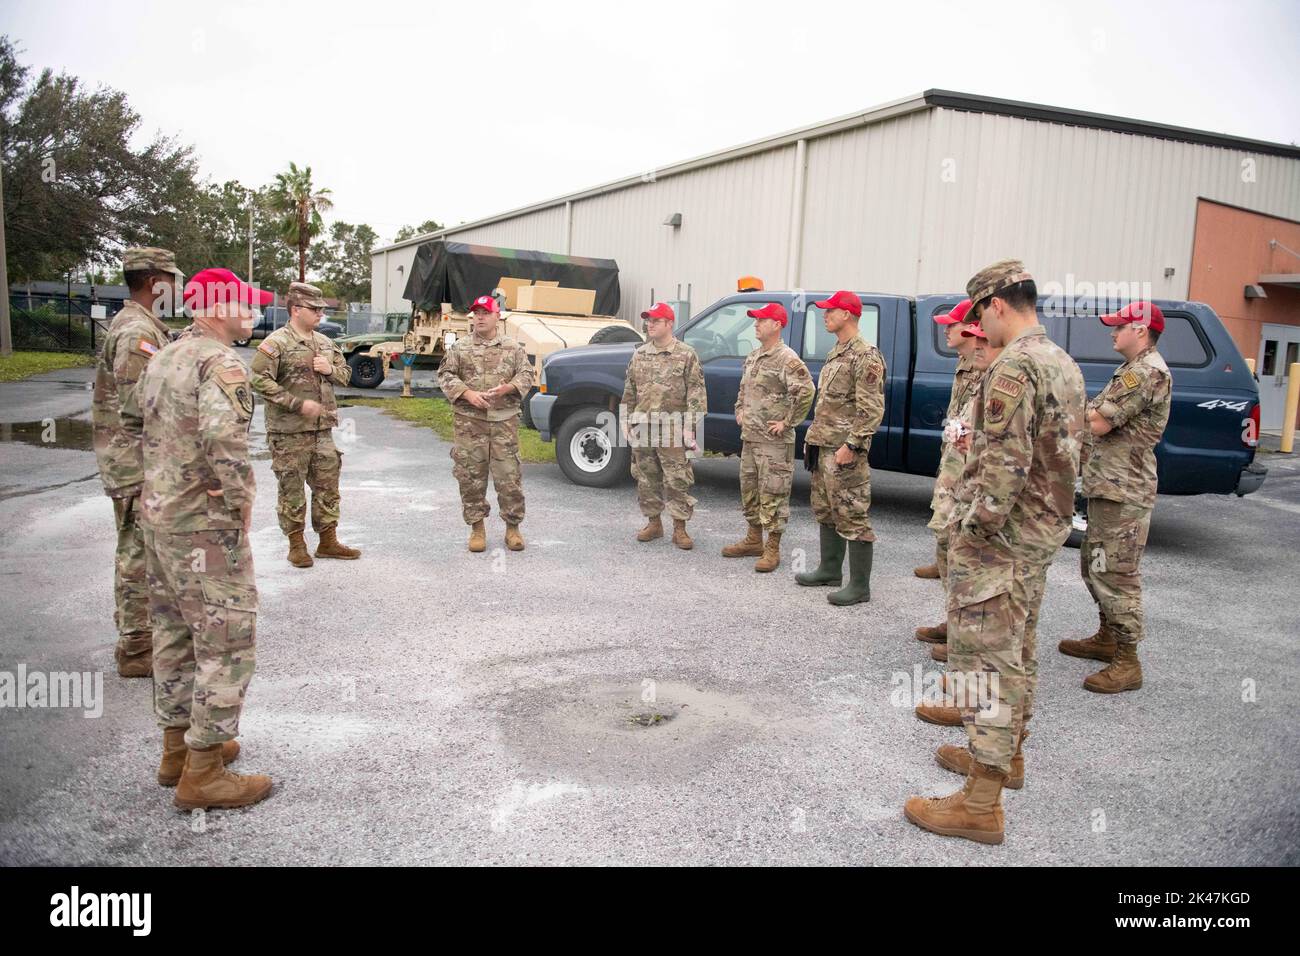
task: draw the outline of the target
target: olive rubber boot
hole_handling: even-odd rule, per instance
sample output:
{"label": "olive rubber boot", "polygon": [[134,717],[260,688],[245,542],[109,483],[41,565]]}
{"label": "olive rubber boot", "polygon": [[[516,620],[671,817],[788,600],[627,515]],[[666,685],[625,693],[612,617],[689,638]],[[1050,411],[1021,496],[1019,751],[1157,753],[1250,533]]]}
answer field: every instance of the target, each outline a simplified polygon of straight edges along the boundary
{"label": "olive rubber boot", "polygon": [[525,544],[519,529],[519,525],[509,525],[508,523],[505,535],[505,543],[508,549],[512,551],[523,551],[525,548]]}
{"label": "olive rubber boot", "polygon": [[115,660],[119,676],[126,678],[152,677],[152,636],[150,632],[137,632],[121,636],[115,648]]}
{"label": "olive rubber boot", "polygon": [[473,553],[479,553],[486,550],[486,536],[484,522],[481,518],[471,526],[471,532],[467,544],[468,550]]}
{"label": "olive rubber boot", "polygon": [[723,557],[757,557],[764,554],[764,545],[761,525],[750,524],[745,538],[734,544],[723,547],[721,553]]}
{"label": "olive rubber boot", "polygon": [[1113,659],[1104,669],[1085,678],[1083,687],[1087,690],[1097,693],[1111,694],[1142,688],[1143,678],[1140,663],[1137,656],[1135,643],[1119,643]]}
{"label": "olive rubber boot", "polygon": [[[968,745],[945,744],[939,747],[936,753],[936,759],[939,765],[945,769],[964,775],[969,775],[972,758]],[[1023,751],[1023,745],[1029,734],[1027,730],[1022,730],[1005,785],[1009,789],[1021,789],[1024,785],[1025,769]]]}
{"label": "olive rubber boot", "polygon": [[1061,640],[1058,645],[1059,652],[1065,655],[1078,658],[1099,660],[1108,663],[1114,659],[1117,646],[1117,639],[1103,623],[1095,634],[1083,640]]}
{"label": "olive rubber boot", "polygon": [[796,574],[795,579],[798,584],[804,586],[832,586],[839,587],[842,583],[842,569],[845,552],[845,540],[840,537],[833,526],[819,524],[820,538],[820,563],[814,571]]}
{"label": "olive rubber boot", "polygon": [[761,556],[754,566],[756,572],[766,573],[775,570],[780,564],[780,550],[781,532],[769,532]]}
{"label": "olive rubber boot", "polygon": [[290,564],[296,567],[305,568],[313,566],[314,562],[305,543],[303,530],[289,533],[289,551],[287,557]]}
{"label": "olive rubber boot", "polygon": [[361,554],[360,550],[346,546],[338,540],[335,525],[321,531],[318,546],[314,555],[319,558],[333,558],[349,560],[358,559]]}
{"label": "olive rubber boot", "polygon": [[[164,728],[163,737],[163,753],[157,776],[159,784],[165,787],[176,786],[182,776],[188,751],[184,738],[186,728],[182,727]],[[237,740],[222,742],[220,747],[223,764],[228,766],[237,759],[241,749]]]}
{"label": "olive rubber boot", "polygon": [[933,644],[930,648],[930,655],[933,660],[946,663],[948,660],[948,646],[946,642],[941,644]]}
{"label": "olive rubber boot", "polygon": [[947,625],[945,621],[937,626],[929,627],[918,627],[915,631],[915,636],[917,640],[925,643],[935,644],[946,643],[947,639]]}
{"label": "olive rubber boot", "polygon": [[837,606],[846,606],[870,601],[870,591],[869,582],[873,557],[873,542],[855,541],[848,542],[850,574],[848,586],[827,595],[828,602]]}
{"label": "olive rubber boot", "polygon": [[636,540],[643,543],[658,539],[663,537],[664,533],[662,522],[660,516],[655,516],[647,519],[646,525],[640,530],[636,536]]}
{"label": "olive rubber boot", "polygon": [[693,548],[693,541],[688,534],[686,528],[686,521],[682,519],[673,519],[674,528],[672,537],[672,541],[674,545],[683,550],[689,550]]}
{"label": "olive rubber boot", "polygon": [[939,579],[940,575],[936,564],[927,565],[915,568],[913,573],[916,577],[924,579]]}
{"label": "olive rubber boot", "polygon": [[237,774],[225,769],[220,745],[203,749],[190,748],[173,801],[174,805],[185,810],[241,807],[262,801],[272,790],[272,778],[261,774]]}
{"label": "olive rubber boot", "polygon": [[914,824],[939,835],[955,836],[986,844],[1002,844],[1004,837],[1004,820],[1000,797],[1008,775],[972,760],[970,773],[962,790],[945,798],[912,797],[905,804],[905,817]]}

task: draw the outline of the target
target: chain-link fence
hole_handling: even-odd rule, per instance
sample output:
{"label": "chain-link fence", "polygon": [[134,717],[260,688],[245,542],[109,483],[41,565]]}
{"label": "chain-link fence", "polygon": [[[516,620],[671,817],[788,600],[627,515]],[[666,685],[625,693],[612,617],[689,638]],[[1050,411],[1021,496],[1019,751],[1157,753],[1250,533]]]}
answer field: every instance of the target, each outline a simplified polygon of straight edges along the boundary
{"label": "chain-link fence", "polygon": [[25,292],[10,294],[11,327],[14,349],[25,350],[95,352],[112,317],[121,308],[122,302],[114,300],[101,300],[77,295]]}

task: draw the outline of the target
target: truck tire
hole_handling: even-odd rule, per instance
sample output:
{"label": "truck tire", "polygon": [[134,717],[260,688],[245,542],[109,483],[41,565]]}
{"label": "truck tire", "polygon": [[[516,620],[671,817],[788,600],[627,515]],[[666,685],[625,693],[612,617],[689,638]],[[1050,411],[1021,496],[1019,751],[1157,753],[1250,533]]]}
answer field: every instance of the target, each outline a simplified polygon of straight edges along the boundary
{"label": "truck tire", "polygon": [[613,444],[598,423],[598,416],[607,410],[598,406],[583,406],[570,413],[558,428],[556,435],[556,458],[562,472],[571,482],[585,487],[610,488],[626,479],[630,472],[631,451],[625,444]]}
{"label": "truck tire", "polygon": [[589,344],[640,343],[644,340],[634,329],[626,326],[612,325],[601,328],[589,338]]}
{"label": "truck tire", "polygon": [[350,384],[355,387],[372,389],[378,387],[384,380],[385,376],[383,363],[380,359],[364,353],[354,352],[347,360],[351,373]]}
{"label": "truck tire", "polygon": [[248,338],[242,339],[238,339],[234,340],[233,345],[240,347],[246,347],[250,344],[252,340],[251,336]]}
{"label": "truck tire", "polygon": [[1076,494],[1075,503],[1075,512],[1073,518],[1073,527],[1065,543],[1066,547],[1077,549],[1081,548],[1087,530],[1087,506],[1086,501],[1081,494]]}

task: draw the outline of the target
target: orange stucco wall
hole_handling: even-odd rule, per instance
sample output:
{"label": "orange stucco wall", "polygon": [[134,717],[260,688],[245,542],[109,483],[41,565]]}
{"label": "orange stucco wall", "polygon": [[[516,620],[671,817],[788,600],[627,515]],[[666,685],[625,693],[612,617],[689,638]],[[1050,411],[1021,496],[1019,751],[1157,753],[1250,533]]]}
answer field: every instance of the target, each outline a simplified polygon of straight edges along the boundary
{"label": "orange stucco wall", "polygon": [[1300,258],[1280,248],[1269,248],[1271,239],[1300,253],[1300,223],[1247,211],[1202,199],[1198,203],[1188,298],[1210,304],[1222,319],[1245,358],[1257,358],[1260,346],[1260,325],[1266,323],[1300,325],[1300,290],[1271,285],[1265,287],[1266,299],[1245,299],[1244,288],[1266,274],[1300,273]]}

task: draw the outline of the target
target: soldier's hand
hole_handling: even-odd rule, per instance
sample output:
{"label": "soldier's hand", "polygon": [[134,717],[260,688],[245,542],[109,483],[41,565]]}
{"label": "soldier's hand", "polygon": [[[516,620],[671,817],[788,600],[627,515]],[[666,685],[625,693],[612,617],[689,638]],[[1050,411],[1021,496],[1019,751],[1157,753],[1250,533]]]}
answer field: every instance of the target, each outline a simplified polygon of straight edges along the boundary
{"label": "soldier's hand", "polygon": [[968,431],[956,438],[953,444],[955,449],[963,455],[970,452],[972,445],[972,440],[971,433]]}
{"label": "soldier's hand", "polygon": [[684,447],[689,450],[694,450],[697,448],[696,439],[694,432],[688,429],[683,431],[683,437]]}
{"label": "soldier's hand", "polygon": [[480,392],[473,390],[466,390],[461,397],[473,406],[477,408],[486,410],[491,407],[491,402]]}
{"label": "soldier's hand", "polygon": [[305,417],[318,417],[322,412],[322,407],[318,401],[308,399],[304,401],[299,413]]}
{"label": "soldier's hand", "polygon": [[852,464],[856,457],[855,453],[844,444],[837,449],[834,455],[834,459],[835,463],[842,466],[846,466]]}
{"label": "soldier's hand", "polygon": [[787,427],[785,420],[768,421],[768,433],[774,437],[781,437]]}
{"label": "soldier's hand", "polygon": [[331,375],[333,372],[333,365],[327,357],[318,353],[313,359],[312,365],[314,370],[321,375]]}

